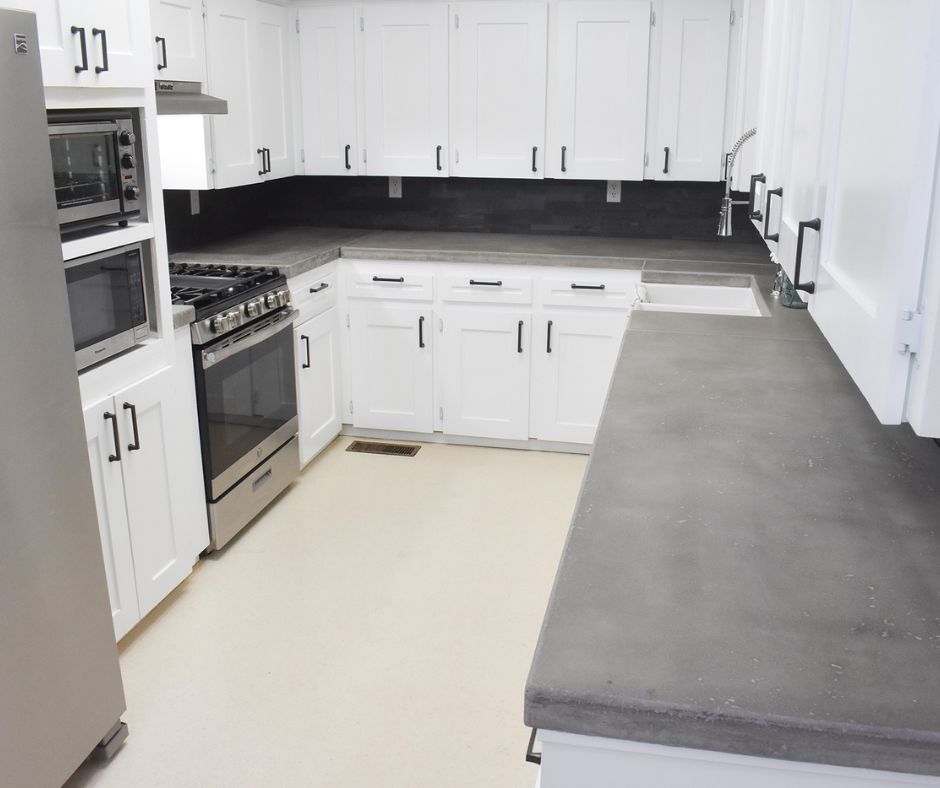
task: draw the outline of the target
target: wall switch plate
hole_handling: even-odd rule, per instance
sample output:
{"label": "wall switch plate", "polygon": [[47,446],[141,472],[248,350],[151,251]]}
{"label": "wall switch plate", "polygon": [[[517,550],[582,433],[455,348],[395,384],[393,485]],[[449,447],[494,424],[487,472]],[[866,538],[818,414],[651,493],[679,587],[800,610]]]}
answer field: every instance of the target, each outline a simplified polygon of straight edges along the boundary
{"label": "wall switch plate", "polygon": [[621,181],[617,180],[618,181],[607,181],[607,202],[621,202]]}
{"label": "wall switch plate", "polygon": [[402,178],[399,176],[389,176],[389,198],[402,198]]}

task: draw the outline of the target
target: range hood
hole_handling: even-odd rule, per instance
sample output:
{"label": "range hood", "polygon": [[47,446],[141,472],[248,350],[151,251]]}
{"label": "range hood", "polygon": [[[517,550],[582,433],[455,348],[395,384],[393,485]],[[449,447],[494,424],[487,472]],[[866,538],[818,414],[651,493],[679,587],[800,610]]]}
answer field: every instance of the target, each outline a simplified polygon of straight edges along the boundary
{"label": "range hood", "polygon": [[201,83],[176,81],[155,80],[157,115],[187,115],[224,114],[228,113],[227,101],[205,94],[201,92]]}

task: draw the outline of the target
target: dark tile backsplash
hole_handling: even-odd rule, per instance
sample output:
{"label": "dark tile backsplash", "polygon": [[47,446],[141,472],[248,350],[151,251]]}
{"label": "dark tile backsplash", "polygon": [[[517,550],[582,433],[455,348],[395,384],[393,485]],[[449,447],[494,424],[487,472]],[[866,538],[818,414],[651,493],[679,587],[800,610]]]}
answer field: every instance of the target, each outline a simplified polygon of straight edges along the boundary
{"label": "dark tile backsplash", "polygon": [[[190,216],[189,192],[164,192],[170,253],[267,226],[292,225],[400,230],[419,230],[653,238],[697,240],[718,240],[716,234],[724,183],[623,182],[621,203],[606,203],[606,183],[598,181],[404,178],[401,199],[389,199],[387,177],[294,177],[251,186],[200,193],[201,214]],[[757,232],[747,219],[745,206],[734,207],[734,235],[720,240],[724,243],[762,243]]]}

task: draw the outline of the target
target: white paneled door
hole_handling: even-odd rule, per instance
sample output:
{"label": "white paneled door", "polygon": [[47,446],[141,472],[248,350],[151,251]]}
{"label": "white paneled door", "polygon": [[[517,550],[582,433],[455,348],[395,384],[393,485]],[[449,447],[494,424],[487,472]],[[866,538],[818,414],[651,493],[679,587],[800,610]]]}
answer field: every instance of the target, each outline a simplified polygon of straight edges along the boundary
{"label": "white paneled door", "polygon": [[448,176],[448,7],[443,3],[377,5],[366,6],[363,13],[366,152],[366,170],[369,175],[426,176]]}
{"label": "white paneled door", "polygon": [[156,79],[189,81],[205,83],[207,74],[203,4],[201,0],[151,0],[150,6],[153,37],[153,74]]}
{"label": "white paneled door", "polygon": [[341,389],[340,380],[339,336],[336,306],[306,321],[294,329],[294,341],[297,375],[297,396],[300,425],[300,458],[302,467],[319,453],[340,432],[342,415],[340,404]]}
{"label": "white paneled door", "polygon": [[454,159],[454,172],[462,176],[528,178],[544,177],[547,32],[547,7],[546,3],[481,2],[452,5],[457,33],[457,141]]}
{"label": "white paneled door", "polygon": [[267,152],[267,171],[264,178],[279,178],[294,174],[293,125],[291,98],[292,73],[289,50],[289,37],[293,29],[288,8],[260,1],[257,7],[257,45],[258,49],[257,64],[258,114],[253,118],[258,130],[256,139]]}
{"label": "white paneled door", "polygon": [[644,175],[647,89],[650,25],[650,2],[646,0],[585,0],[581,2],[560,2],[558,8],[554,140],[558,147],[546,153],[549,176],[559,178],[614,180],[642,180]]}

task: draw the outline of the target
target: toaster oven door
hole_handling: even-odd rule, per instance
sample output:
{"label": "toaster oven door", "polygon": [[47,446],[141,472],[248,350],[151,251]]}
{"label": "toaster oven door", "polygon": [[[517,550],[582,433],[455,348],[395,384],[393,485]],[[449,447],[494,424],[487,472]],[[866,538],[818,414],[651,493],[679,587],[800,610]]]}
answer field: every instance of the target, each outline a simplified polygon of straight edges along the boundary
{"label": "toaster oven door", "polygon": [[66,125],[54,125],[49,128],[55,190],[60,226],[120,215],[123,203],[120,164],[117,158],[116,138],[117,124],[112,122]]}

